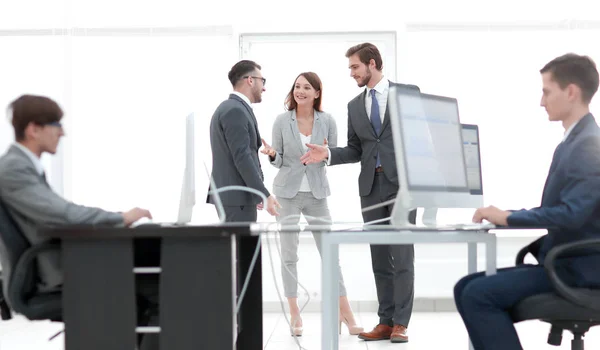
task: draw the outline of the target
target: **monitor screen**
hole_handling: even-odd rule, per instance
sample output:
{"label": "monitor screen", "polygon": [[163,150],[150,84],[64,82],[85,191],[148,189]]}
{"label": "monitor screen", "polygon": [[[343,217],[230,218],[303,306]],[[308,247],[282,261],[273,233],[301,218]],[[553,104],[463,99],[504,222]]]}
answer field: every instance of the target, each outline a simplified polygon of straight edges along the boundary
{"label": "monitor screen", "polygon": [[409,190],[424,191],[469,192],[463,153],[461,127],[456,99],[446,97],[408,92],[403,89],[398,89],[396,96],[398,109],[397,113],[400,123],[404,154],[404,160]]}
{"label": "monitor screen", "polygon": [[478,129],[478,125],[462,124],[463,149],[465,157],[465,162],[467,174],[468,186],[471,194],[478,195],[483,195],[480,153],[480,149]]}

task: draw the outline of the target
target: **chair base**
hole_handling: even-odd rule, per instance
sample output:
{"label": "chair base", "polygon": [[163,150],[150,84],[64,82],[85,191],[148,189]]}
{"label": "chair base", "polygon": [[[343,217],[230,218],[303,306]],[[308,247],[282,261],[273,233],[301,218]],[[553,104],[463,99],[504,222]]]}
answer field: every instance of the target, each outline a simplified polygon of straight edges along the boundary
{"label": "chair base", "polygon": [[555,346],[560,346],[562,341],[562,333],[564,329],[569,330],[573,334],[573,338],[571,342],[571,350],[584,350],[584,337],[586,332],[592,327],[599,324],[598,322],[576,321],[561,321],[541,320],[552,325],[550,333],[548,337],[548,344]]}

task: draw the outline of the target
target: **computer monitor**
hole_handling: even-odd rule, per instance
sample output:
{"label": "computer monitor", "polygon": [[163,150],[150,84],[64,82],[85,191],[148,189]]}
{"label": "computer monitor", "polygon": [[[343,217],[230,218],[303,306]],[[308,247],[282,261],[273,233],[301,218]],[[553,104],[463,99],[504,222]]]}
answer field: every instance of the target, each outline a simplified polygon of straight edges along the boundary
{"label": "computer monitor", "polygon": [[483,190],[481,164],[480,143],[478,126],[473,124],[462,124],[462,130],[463,146],[469,191],[472,196],[483,196]]}
{"label": "computer monitor", "polygon": [[393,137],[400,187],[392,215],[392,224],[396,226],[409,226],[408,214],[413,208],[462,208],[469,207],[470,195],[464,156],[461,127],[457,100],[453,98],[420,93],[414,89],[392,86],[389,93],[388,105]]}
{"label": "computer monitor", "polygon": [[192,113],[186,117],[185,138],[185,163],[179,207],[177,222],[177,224],[185,224],[190,222],[192,217],[193,209],[196,200],[195,187],[195,134],[194,113]]}

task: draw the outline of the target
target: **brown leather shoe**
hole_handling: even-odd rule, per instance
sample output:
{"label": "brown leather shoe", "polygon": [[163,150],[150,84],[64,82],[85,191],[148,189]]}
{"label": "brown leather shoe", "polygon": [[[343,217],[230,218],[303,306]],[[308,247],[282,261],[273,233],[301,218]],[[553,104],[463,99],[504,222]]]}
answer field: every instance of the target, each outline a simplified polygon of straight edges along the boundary
{"label": "brown leather shoe", "polygon": [[371,332],[361,332],[357,337],[366,341],[373,341],[390,339],[390,336],[392,333],[393,328],[387,325],[382,324],[378,324]]}
{"label": "brown leather shoe", "polygon": [[404,343],[408,342],[407,330],[405,326],[401,325],[394,325],[392,332],[390,336],[390,339],[392,343]]}

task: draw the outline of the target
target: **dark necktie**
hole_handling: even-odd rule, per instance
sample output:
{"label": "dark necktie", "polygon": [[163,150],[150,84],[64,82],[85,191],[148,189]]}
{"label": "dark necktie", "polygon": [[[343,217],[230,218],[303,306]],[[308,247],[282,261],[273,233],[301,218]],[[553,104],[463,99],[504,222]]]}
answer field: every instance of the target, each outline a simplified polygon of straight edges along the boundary
{"label": "dark necktie", "polygon": [[[381,129],[381,124],[382,126],[379,107],[378,101],[376,97],[376,92],[373,88],[370,91],[372,101],[371,106],[371,123],[373,127],[377,137],[379,136]],[[376,168],[381,166],[379,153],[377,150],[377,155]]]}

